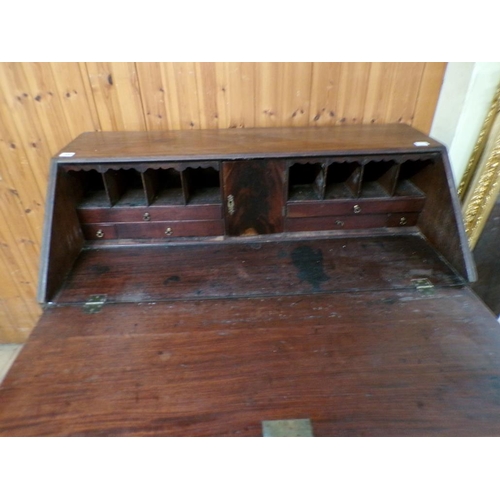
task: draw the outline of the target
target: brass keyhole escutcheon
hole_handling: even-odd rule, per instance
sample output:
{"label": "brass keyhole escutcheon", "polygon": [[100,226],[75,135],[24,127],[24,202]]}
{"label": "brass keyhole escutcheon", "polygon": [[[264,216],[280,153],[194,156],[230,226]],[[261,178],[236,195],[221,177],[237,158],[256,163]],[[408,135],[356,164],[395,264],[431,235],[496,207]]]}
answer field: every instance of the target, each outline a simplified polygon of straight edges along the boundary
{"label": "brass keyhole escutcheon", "polygon": [[354,205],[353,210],[355,214],[357,214],[361,212],[361,207],[358,205]]}
{"label": "brass keyhole escutcheon", "polygon": [[232,215],[234,214],[235,210],[234,196],[232,195],[228,195],[227,200],[227,209],[229,214]]}
{"label": "brass keyhole escutcheon", "polygon": [[407,219],[405,217],[401,217],[400,220],[400,225],[403,226],[407,224]]}
{"label": "brass keyhole escutcheon", "polygon": [[344,226],[344,222],[340,220],[336,220],[335,224],[340,227]]}
{"label": "brass keyhole escutcheon", "polygon": [[145,214],[144,212],[143,219],[145,221],[149,221],[151,220],[151,216],[150,213],[146,212]]}
{"label": "brass keyhole escutcheon", "polygon": [[165,232],[165,235],[169,236],[173,234],[173,232],[172,228],[168,227]]}
{"label": "brass keyhole escutcheon", "polygon": [[100,229],[96,232],[96,237],[99,238],[105,237],[104,236],[104,231]]}

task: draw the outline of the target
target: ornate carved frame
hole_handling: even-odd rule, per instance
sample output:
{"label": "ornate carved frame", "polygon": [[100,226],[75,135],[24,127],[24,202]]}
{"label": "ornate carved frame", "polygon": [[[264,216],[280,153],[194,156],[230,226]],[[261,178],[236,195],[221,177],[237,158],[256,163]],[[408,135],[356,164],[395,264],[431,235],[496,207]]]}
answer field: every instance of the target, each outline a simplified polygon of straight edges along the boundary
{"label": "ornate carved frame", "polygon": [[500,85],[499,85],[473,151],[458,189],[458,193],[462,202],[462,207],[466,231],[470,247],[474,248],[495,203],[500,190]]}

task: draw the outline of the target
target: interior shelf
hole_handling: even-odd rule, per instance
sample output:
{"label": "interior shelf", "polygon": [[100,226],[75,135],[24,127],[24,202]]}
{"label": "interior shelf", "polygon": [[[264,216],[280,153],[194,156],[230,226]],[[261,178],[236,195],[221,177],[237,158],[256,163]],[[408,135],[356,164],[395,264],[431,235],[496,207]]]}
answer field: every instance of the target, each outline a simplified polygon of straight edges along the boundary
{"label": "interior shelf", "polygon": [[299,161],[290,165],[288,171],[288,199],[292,201],[309,200],[320,200],[324,198],[325,180],[325,168],[322,162]]}
{"label": "interior shelf", "polygon": [[337,199],[359,197],[360,183],[362,175],[362,165],[358,162],[340,163],[332,162],[328,167],[326,180],[325,199]]}
{"label": "interior shelf", "polygon": [[369,161],[364,165],[360,193],[360,197],[365,198],[370,198],[389,197],[394,195],[395,188],[399,170],[399,166],[393,161]]}
{"label": "interior shelf", "polygon": [[115,208],[158,206],[222,204],[221,187],[218,165],[211,161],[210,166],[198,165],[179,168],[165,166],[161,168],[109,168],[103,172],[99,171],[99,165],[94,169],[73,170],[69,172],[74,181],[79,199],[78,204],[80,208]]}
{"label": "interior shelf", "polygon": [[213,167],[208,167],[204,168],[200,167],[187,168],[182,172],[185,186],[184,192],[187,205],[221,203],[221,188],[219,171]]}
{"label": "interior shelf", "polygon": [[397,182],[395,188],[395,196],[424,196],[424,193],[411,181],[416,180],[421,176],[424,175],[427,170],[433,167],[434,163],[431,159],[424,160],[408,160],[402,163],[400,166]]}
{"label": "interior shelf", "polygon": [[86,207],[109,208],[110,204],[109,198],[106,191],[102,174],[95,170],[88,171],[73,171],[69,172],[69,175],[73,180],[76,187],[78,201],[77,202],[79,206]]}
{"label": "interior shelf", "polygon": [[181,173],[174,169],[157,169],[159,170],[148,169],[142,174],[143,178],[144,186],[149,205],[155,206],[160,205],[185,205],[185,198],[183,192]]}
{"label": "interior shelf", "polygon": [[141,174],[136,170],[110,170],[104,173],[105,185],[108,191],[112,206],[121,207],[133,207],[146,205],[146,199]]}
{"label": "interior shelf", "polygon": [[310,160],[291,163],[288,167],[288,202],[352,199],[387,199],[397,197],[422,197],[426,195],[415,185],[414,180],[435,163],[432,159],[399,161],[396,155],[394,159],[378,158],[371,160],[343,157],[337,160],[315,162]]}

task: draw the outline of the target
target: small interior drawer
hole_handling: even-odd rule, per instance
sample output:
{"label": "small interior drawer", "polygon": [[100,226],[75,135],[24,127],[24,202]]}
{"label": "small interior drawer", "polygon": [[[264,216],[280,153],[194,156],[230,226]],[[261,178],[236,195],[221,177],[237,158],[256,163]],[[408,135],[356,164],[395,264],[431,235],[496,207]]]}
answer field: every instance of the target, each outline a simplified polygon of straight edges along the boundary
{"label": "small interior drawer", "polygon": [[206,220],[204,221],[175,221],[153,222],[123,223],[116,224],[117,237],[121,239],[145,239],[152,238],[156,239],[161,238],[218,236],[224,235],[224,226],[222,220]]}
{"label": "small interior drawer", "polygon": [[315,217],[340,215],[365,214],[371,214],[409,212],[417,212],[423,209],[425,201],[425,197],[414,197],[416,198],[393,199],[378,199],[370,200],[362,199],[338,200],[312,201],[292,202],[287,204],[287,216],[290,218]]}
{"label": "small interior drawer", "polygon": [[219,203],[218,204],[204,205],[156,207],[155,206],[122,208],[118,207],[108,208],[81,208],[77,209],[79,219],[81,223],[85,224],[115,222],[156,222],[176,220],[220,220],[222,217],[222,207]]}
{"label": "small interior drawer", "polygon": [[303,231],[323,231],[332,230],[355,229],[366,229],[371,228],[386,227],[388,218],[387,214],[377,214],[373,215],[356,215],[328,217],[291,218],[285,221],[285,229],[288,232]]}

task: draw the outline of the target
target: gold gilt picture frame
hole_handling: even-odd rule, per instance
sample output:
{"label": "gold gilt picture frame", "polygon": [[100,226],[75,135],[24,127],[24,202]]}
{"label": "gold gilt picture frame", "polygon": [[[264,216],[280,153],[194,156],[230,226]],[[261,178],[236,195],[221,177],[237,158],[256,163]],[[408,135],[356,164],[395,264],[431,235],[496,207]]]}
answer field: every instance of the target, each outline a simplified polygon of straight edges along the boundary
{"label": "gold gilt picture frame", "polygon": [[470,247],[473,249],[478,240],[500,192],[500,85],[499,85],[488,112],[458,189],[458,193],[461,200],[465,227]]}

